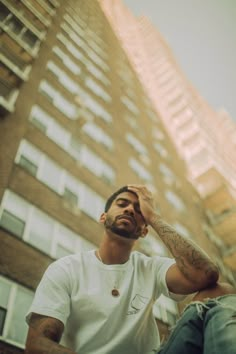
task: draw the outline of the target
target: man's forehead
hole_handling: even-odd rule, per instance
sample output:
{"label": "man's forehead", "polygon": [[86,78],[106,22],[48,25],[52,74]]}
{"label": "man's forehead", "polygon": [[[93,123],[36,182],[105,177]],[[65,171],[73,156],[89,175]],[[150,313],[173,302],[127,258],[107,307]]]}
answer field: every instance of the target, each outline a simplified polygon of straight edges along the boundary
{"label": "man's forehead", "polygon": [[128,200],[132,202],[137,202],[138,200],[138,199],[137,195],[131,192],[123,192],[119,194],[115,199],[115,200],[124,199]]}

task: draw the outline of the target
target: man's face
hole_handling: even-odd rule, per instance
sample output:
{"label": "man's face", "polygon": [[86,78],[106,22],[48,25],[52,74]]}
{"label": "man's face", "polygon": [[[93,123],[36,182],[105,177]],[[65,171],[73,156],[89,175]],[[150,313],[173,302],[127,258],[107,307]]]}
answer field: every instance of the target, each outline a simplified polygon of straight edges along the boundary
{"label": "man's face", "polygon": [[140,208],[138,198],[135,194],[128,192],[124,192],[119,194],[113,202],[107,213],[102,214],[102,221],[106,229],[120,236],[130,239],[137,239],[141,236],[145,236],[147,232],[147,228],[143,217]]}

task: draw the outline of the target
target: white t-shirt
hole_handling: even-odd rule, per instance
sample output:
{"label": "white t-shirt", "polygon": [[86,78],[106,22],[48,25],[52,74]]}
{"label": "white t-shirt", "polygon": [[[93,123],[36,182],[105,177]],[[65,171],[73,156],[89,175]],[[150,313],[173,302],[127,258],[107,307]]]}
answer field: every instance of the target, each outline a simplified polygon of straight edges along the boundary
{"label": "white t-shirt", "polygon": [[[148,257],[138,252],[132,252],[130,258],[125,264],[113,265],[106,265],[98,260],[94,250],[61,258],[50,265],[46,271],[37,289],[32,305],[26,318],[28,322],[32,312],[56,318],[64,323],[65,329],[63,344],[81,354],[147,354],[158,349],[160,342],[158,330],[153,314],[152,307],[161,293],[178,301],[178,296],[169,293],[167,288],[165,279],[168,268],[174,263],[173,259],[162,257]],[[115,284],[119,290],[120,296],[114,298],[111,293]]]}

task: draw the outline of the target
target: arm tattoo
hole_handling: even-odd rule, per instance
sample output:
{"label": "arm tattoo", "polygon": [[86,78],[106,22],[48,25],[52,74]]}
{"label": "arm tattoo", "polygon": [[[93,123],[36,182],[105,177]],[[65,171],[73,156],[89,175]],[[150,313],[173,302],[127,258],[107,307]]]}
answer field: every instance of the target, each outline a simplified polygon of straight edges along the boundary
{"label": "arm tattoo", "polygon": [[204,273],[207,278],[214,276],[215,277],[218,272],[216,265],[212,262],[204,251],[192,241],[181,236],[175,229],[165,222],[158,217],[153,219],[151,225],[158,234],[175,259],[178,266],[183,275],[188,279],[192,281],[193,279],[193,272],[200,271]]}
{"label": "arm tattoo", "polygon": [[25,353],[28,354],[75,354],[75,352],[70,349],[63,346],[59,344],[63,330],[63,324],[59,320],[49,317],[33,314],[30,320],[29,329],[26,345],[26,349]]}
{"label": "arm tattoo", "polygon": [[62,331],[61,325],[59,321],[57,320],[42,316],[38,315],[32,315],[30,322],[30,327],[34,328],[39,334],[58,343],[59,343],[61,337]]}

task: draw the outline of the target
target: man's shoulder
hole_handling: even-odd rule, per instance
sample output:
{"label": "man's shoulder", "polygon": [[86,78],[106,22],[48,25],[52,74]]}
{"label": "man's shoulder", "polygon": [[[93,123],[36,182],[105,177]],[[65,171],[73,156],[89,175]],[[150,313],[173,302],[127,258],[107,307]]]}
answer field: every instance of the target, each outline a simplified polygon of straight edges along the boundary
{"label": "man's shoulder", "polygon": [[92,252],[94,252],[90,250],[88,251],[82,251],[62,257],[58,259],[51,264],[51,267],[55,267],[62,268],[60,267],[66,268],[75,265],[73,266],[77,266],[82,262],[86,262],[92,256]]}
{"label": "man's shoulder", "polygon": [[133,251],[131,254],[131,259],[133,263],[136,262],[146,264],[161,264],[170,262],[174,261],[172,259],[168,257],[164,257],[157,255],[155,255],[149,256],[145,254],[138,251]]}
{"label": "man's shoulder", "polygon": [[132,263],[139,263],[137,264],[144,263],[148,263],[152,262],[152,257],[149,256],[142,253],[138,251],[133,251],[131,254],[130,258]]}

